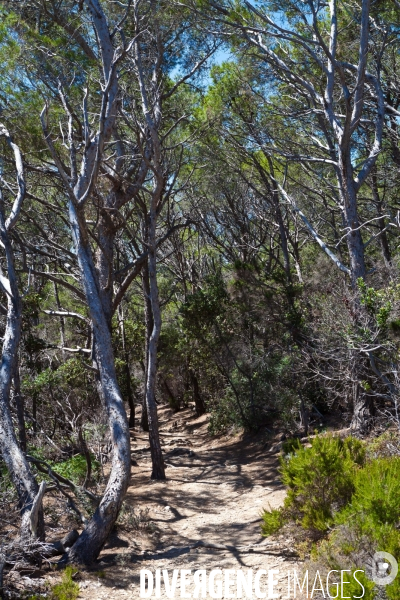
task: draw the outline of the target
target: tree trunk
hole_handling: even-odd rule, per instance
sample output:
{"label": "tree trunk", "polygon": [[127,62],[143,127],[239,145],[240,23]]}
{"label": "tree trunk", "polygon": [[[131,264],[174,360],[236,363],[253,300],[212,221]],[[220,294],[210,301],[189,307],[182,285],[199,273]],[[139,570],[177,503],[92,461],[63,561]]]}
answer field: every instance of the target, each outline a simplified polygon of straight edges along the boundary
{"label": "tree trunk", "polygon": [[146,401],[149,429],[149,436],[153,469],[151,478],[161,480],[165,479],[164,463],[159,436],[157,409],[155,394],[157,371],[157,356],[158,342],[161,329],[161,315],[157,280],[156,265],[156,212],[152,207],[150,212],[149,235],[148,243],[149,247],[148,269],[151,310],[153,318],[153,329],[150,336],[148,347],[148,361],[146,387]]}
{"label": "tree trunk", "polygon": [[200,416],[206,413],[206,406],[202,397],[200,391],[198,380],[193,370],[189,368],[189,372],[191,380],[193,391],[193,397],[195,402],[196,412],[197,416]]}
{"label": "tree trunk", "polygon": [[[0,447],[2,456],[17,492],[22,519],[21,528],[21,538],[24,542],[32,536],[29,517],[39,490],[38,486],[23,452],[17,441],[10,411],[10,400],[11,382],[17,368],[17,356],[21,333],[22,309],[14,263],[14,256],[7,230],[5,224],[4,215],[1,208],[0,213],[0,235],[6,256],[8,279],[0,273],[0,285],[7,293],[7,313],[6,326],[3,341],[0,369]],[[38,517],[36,534],[40,539],[44,539],[44,525],[43,510],[40,502],[38,509]]]}
{"label": "tree trunk", "polygon": [[13,379],[14,397],[14,401],[16,406],[18,426],[19,443],[21,448],[22,452],[26,453],[27,445],[26,432],[25,419],[24,400],[21,394],[20,385],[20,378],[18,360],[15,370]]}
{"label": "tree trunk", "polygon": [[[65,330],[65,322],[64,317],[60,316],[59,320],[60,324],[60,340],[62,348],[66,347]],[[57,308],[59,311],[62,309],[60,301],[58,292],[58,288],[56,282],[53,282],[53,286],[56,303]],[[64,360],[65,358],[65,350],[62,350],[62,354]]]}
{"label": "tree trunk", "polygon": [[[353,294],[353,304],[352,317],[355,329],[359,328],[365,311],[361,304],[358,280],[365,279],[366,271],[364,255],[364,248],[358,215],[357,198],[357,193],[351,161],[350,143],[339,154],[339,161],[340,175],[338,179],[341,198],[344,208],[345,225],[347,229],[347,234],[346,238],[350,265],[350,275]],[[365,431],[370,427],[373,408],[373,402],[372,397],[366,395],[359,382],[362,380],[364,371],[363,366],[363,357],[357,354],[352,360],[353,397],[352,401],[353,407],[352,428],[361,432]]]}
{"label": "tree trunk", "polygon": [[181,407],[180,404],[180,399],[176,397],[169,386],[168,381],[164,377],[163,382],[164,386],[168,395],[170,399],[169,403],[171,408],[175,411],[179,411]]}
{"label": "tree trunk", "polygon": [[345,222],[348,233],[346,237],[349,256],[351,276],[351,284],[356,296],[358,296],[358,279],[364,279],[366,271],[364,256],[364,246],[361,233],[357,207],[357,197],[353,185],[349,185],[346,190],[346,194],[343,194],[342,199],[345,209]]}
{"label": "tree trunk", "polygon": [[118,311],[120,322],[120,328],[122,341],[122,345],[124,360],[124,373],[126,384],[126,391],[128,404],[130,409],[129,424],[129,428],[135,428],[135,406],[132,389],[131,382],[131,378],[129,366],[129,356],[127,347],[126,342],[125,327],[124,322],[124,314],[122,304],[121,302],[118,307]]}
{"label": "tree trunk", "polygon": [[304,436],[308,436],[309,420],[309,412],[304,402],[304,400],[301,394],[300,395],[300,407],[299,411],[300,417],[300,427],[302,427],[304,431]]}
{"label": "tree trunk", "polygon": [[373,397],[364,390],[357,381],[353,383],[353,414],[350,427],[355,431],[364,434],[370,430],[374,413],[374,408]]}
{"label": "tree trunk", "polygon": [[[148,262],[146,261],[141,272],[144,303],[145,325],[145,348],[144,377],[144,390],[142,408],[141,420],[140,424],[143,430],[143,431],[149,432],[149,426],[147,406],[146,395],[148,370],[149,342],[153,328],[153,320],[150,297],[150,288],[149,279]],[[147,230],[143,229],[144,233],[146,231],[144,240],[147,236]]]}
{"label": "tree trunk", "polygon": [[125,368],[126,374],[128,393],[127,391],[128,395],[127,397],[130,410],[128,425],[129,423],[129,428],[135,428],[135,404],[133,396],[131,387],[130,376],[129,366],[128,364]]}
{"label": "tree trunk", "polygon": [[87,526],[71,549],[69,557],[72,562],[89,565],[97,558],[115,523],[129,483],[130,471],[130,440],[128,424],[123,401],[118,385],[113,354],[111,333],[101,298],[98,277],[93,260],[84,221],[83,211],[79,212],[74,203],[70,200],[69,211],[71,228],[90,316],[93,324],[93,332],[95,344],[95,358],[99,374],[102,400],[107,414],[113,450],[111,472],[103,498]]}
{"label": "tree trunk", "polygon": [[110,193],[106,196],[105,205],[100,211],[98,230],[98,234],[99,246],[96,255],[96,270],[98,274],[98,279],[100,287],[100,296],[104,314],[110,331],[111,331],[113,311],[113,284],[114,280],[113,273],[114,249],[115,241],[115,227],[110,216],[115,203],[115,193]]}
{"label": "tree trunk", "polygon": [[380,232],[380,236],[379,234],[381,249],[383,258],[386,266],[390,267],[392,262],[390,249],[388,241],[387,234],[385,228],[385,221],[383,216],[382,203],[379,194],[378,184],[376,170],[376,166],[374,166],[371,179],[372,181],[371,188],[374,202],[376,206],[377,214],[379,218],[378,220],[378,224]]}

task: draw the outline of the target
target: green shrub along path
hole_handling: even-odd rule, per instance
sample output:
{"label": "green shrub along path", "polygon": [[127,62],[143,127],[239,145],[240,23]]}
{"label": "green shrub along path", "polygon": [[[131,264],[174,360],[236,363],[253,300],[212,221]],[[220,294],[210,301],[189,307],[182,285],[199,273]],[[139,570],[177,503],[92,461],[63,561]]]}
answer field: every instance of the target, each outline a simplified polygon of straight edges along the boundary
{"label": "green shrub along path", "polygon": [[[388,552],[400,561],[400,533],[399,529],[400,515],[400,461],[398,436],[385,434],[371,444],[349,437],[343,440],[332,435],[318,436],[311,440],[311,447],[305,448],[296,440],[285,443],[283,455],[280,460],[280,476],[288,491],[282,507],[264,511],[262,530],[265,537],[291,527],[302,529],[314,542],[310,547],[311,558],[307,566],[314,570],[320,569],[353,570],[362,569],[367,571],[361,582],[365,589],[363,597],[369,600],[380,597],[395,600],[400,597],[400,582],[398,578],[383,591],[368,578],[368,565],[373,554],[378,551]],[[353,581],[346,589],[355,597],[362,595],[362,588]],[[387,448],[391,449],[391,456],[382,456],[387,452]]]}

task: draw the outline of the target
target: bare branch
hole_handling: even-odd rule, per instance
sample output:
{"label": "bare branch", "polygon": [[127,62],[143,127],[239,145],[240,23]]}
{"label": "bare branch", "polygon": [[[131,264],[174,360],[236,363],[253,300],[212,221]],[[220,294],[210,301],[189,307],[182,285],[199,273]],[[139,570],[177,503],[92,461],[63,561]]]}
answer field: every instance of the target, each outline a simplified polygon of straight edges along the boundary
{"label": "bare branch", "polygon": [[0,124],[0,135],[6,138],[8,144],[14,153],[15,166],[17,171],[18,193],[14,201],[10,214],[5,223],[6,230],[10,230],[15,224],[18,218],[26,192],[26,188],[22,157],[19,147],[13,141],[8,131],[3,124]]}

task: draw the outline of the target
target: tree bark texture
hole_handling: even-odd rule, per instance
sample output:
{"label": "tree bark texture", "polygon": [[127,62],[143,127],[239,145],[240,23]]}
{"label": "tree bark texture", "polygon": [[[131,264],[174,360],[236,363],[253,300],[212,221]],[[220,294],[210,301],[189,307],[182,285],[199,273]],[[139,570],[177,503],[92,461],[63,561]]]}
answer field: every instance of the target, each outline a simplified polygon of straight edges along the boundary
{"label": "tree bark texture", "polygon": [[25,185],[22,158],[19,148],[15,145],[6,129],[0,124],[0,134],[5,137],[14,154],[19,192],[15,200],[9,217],[5,219],[3,198],[0,190],[0,237],[5,256],[7,276],[5,276],[0,267],[0,288],[7,296],[7,308],[6,325],[3,340],[0,368],[0,448],[2,456],[18,494],[19,507],[22,515],[21,532],[21,540],[28,540],[33,536],[44,539],[44,523],[42,503],[36,504],[37,514],[37,524],[35,533],[31,531],[29,517],[39,490],[38,486],[21,447],[18,443],[15,432],[10,409],[10,397],[12,380],[18,368],[18,352],[21,335],[22,317],[22,309],[14,258],[9,232],[17,221],[25,195]]}
{"label": "tree bark texture", "polygon": [[102,399],[107,414],[113,452],[111,472],[107,486],[101,501],[93,516],[77,541],[71,549],[69,557],[72,562],[89,565],[96,559],[108,537],[117,518],[129,483],[130,471],[130,440],[128,424],[121,393],[118,386],[113,354],[111,333],[101,298],[97,273],[95,268],[85,227],[83,215],[71,200],[69,207],[71,228],[90,316],[92,321],[95,346],[95,357],[99,374]]}

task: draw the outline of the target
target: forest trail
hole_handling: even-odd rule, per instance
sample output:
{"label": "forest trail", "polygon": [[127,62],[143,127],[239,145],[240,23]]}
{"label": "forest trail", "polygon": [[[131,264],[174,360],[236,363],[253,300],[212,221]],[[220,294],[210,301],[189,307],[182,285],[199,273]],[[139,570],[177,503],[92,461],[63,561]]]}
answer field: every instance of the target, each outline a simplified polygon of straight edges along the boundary
{"label": "forest trail", "polygon": [[[276,507],[282,504],[285,494],[277,473],[277,456],[269,452],[260,438],[243,440],[240,435],[214,438],[207,433],[207,416],[195,418],[189,409],[172,415],[170,409],[160,408],[161,436],[167,470],[167,481],[150,481],[151,463],[147,433],[132,431],[132,478],[126,502],[135,512],[139,527],[134,529],[120,527],[100,554],[99,572],[83,574],[80,581],[80,599],[115,600],[140,597],[139,575],[140,569],[168,569],[170,576],[173,569],[207,569],[279,569],[279,581],[276,590],[282,589],[282,598],[286,593],[287,571],[295,566],[295,561],[285,556],[285,540],[267,541],[260,536],[260,514],[263,507]],[[198,542],[228,545],[231,549],[219,549],[201,546],[196,548],[190,547]],[[124,516],[129,522],[129,510]],[[167,598],[162,586],[162,598]],[[175,597],[180,597],[179,586]]]}

